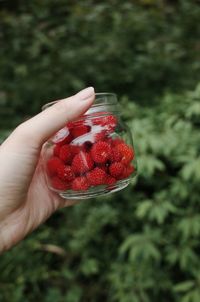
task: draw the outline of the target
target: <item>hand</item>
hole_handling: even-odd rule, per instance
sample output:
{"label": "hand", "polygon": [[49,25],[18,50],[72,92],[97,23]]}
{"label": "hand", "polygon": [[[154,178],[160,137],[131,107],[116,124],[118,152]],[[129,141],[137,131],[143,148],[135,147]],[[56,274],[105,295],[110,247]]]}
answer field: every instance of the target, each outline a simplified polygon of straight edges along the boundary
{"label": "hand", "polygon": [[57,131],[63,127],[67,122],[76,118],[84,113],[91,106],[94,99],[94,89],[90,87],[81,91],[77,94],[71,97],[62,100],[17,127],[7,139],[0,147],[0,253],[8,249],[21,240],[43,222],[55,211],[59,208],[71,205],[75,202],[64,200],[55,193],[49,190],[42,172],[40,161],[40,154],[43,143]]}

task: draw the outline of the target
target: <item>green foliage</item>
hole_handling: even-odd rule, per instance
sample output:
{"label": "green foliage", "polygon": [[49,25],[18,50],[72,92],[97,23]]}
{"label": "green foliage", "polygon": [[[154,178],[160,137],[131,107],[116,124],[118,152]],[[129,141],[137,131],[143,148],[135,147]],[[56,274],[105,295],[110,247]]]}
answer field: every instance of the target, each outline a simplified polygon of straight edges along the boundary
{"label": "green foliage", "polygon": [[[78,1],[62,0],[56,1],[50,0],[40,1],[36,0],[30,1],[20,0],[11,5],[5,1],[0,2],[0,24],[1,28],[0,45],[0,105],[3,122],[7,127],[15,125],[23,117],[37,112],[43,102],[57,98],[63,97],[87,85],[94,85],[97,91],[113,91],[121,95],[127,95],[135,100],[151,105],[166,90],[178,91],[192,86],[198,81],[200,69],[199,52],[199,43],[200,29],[197,25],[199,21],[200,7],[196,0],[188,0],[174,1],[174,5],[169,1],[144,1],[140,0],[132,1],[121,1],[117,0],[103,1],[86,0],[82,2]],[[192,110],[196,112],[195,106]]]}
{"label": "green foliage", "polygon": [[123,116],[132,130],[138,158],[138,176],[127,189],[109,196],[83,202],[74,207],[60,210],[35,232],[15,248],[1,256],[0,265],[0,301],[11,302],[31,301],[57,302],[96,302],[100,301],[119,302],[200,302],[200,261],[199,257],[200,243],[200,130],[200,84],[198,84],[199,65],[199,26],[200,8],[196,1],[181,1],[177,2],[148,0],[134,1],[85,1],[81,4],[76,1],[38,1],[17,1],[11,6],[4,1],[0,13],[1,26],[3,30],[0,38],[3,42],[0,51],[0,121],[2,128],[0,135],[2,141],[8,134],[10,129],[23,118],[38,111],[42,101],[61,97],[91,83],[100,91],[105,90],[118,92],[123,109]]}

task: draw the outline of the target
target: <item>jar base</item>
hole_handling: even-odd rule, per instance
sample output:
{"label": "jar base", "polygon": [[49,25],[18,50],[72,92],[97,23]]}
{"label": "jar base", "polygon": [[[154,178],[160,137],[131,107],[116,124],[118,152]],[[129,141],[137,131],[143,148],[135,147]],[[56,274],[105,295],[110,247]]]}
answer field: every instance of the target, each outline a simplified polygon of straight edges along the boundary
{"label": "jar base", "polygon": [[107,195],[121,190],[127,187],[130,182],[130,179],[126,179],[126,180],[121,181],[113,185],[107,186],[99,186],[97,190],[97,187],[90,188],[90,189],[84,192],[85,191],[71,191],[69,190],[65,192],[61,192],[57,191],[58,193],[62,198],[69,199],[77,200],[86,199],[97,197],[101,195]]}

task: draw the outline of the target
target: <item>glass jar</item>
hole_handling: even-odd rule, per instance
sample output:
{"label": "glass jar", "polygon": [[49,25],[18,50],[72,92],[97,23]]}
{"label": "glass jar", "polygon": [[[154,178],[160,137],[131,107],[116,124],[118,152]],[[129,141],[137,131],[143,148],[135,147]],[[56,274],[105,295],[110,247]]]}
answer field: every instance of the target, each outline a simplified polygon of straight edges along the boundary
{"label": "glass jar", "polygon": [[[121,110],[117,100],[117,96],[112,93],[96,93],[94,102],[91,108],[82,116],[76,120],[68,123],[44,144],[42,153],[44,170],[46,177],[48,187],[64,198],[71,199],[84,199],[112,193],[120,190],[126,187],[130,182],[131,178],[135,176],[137,171],[136,160],[131,133],[127,126],[121,121]],[[55,103],[53,102],[43,106],[43,110]]]}

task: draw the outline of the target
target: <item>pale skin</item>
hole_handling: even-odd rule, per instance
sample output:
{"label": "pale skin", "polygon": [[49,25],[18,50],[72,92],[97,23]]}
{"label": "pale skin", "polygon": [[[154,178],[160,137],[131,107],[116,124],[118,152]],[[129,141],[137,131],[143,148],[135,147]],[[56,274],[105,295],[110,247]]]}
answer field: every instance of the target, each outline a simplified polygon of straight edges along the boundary
{"label": "pale skin", "polygon": [[95,96],[93,87],[89,87],[66,99],[61,100],[54,105],[18,126],[0,147],[0,253],[9,249],[20,241],[28,234],[34,230],[58,209],[72,205],[76,202],[63,199],[53,192],[48,189],[42,169],[40,157],[42,146],[53,134],[64,126],[67,122],[75,119],[86,111],[92,104]]}

